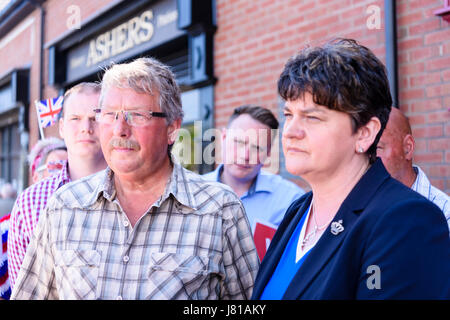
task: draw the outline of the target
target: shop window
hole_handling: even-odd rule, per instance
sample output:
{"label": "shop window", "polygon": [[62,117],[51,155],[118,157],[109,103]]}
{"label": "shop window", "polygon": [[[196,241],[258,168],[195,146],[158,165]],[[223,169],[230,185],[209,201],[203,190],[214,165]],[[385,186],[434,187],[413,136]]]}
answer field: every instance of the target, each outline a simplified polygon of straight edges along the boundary
{"label": "shop window", "polygon": [[26,156],[28,152],[28,142],[29,86],[29,69],[15,69],[0,80],[0,186],[6,182],[12,183],[13,187],[20,193],[27,185],[28,181],[28,167],[26,161]]}
{"label": "shop window", "polygon": [[20,146],[20,137],[18,123],[10,125],[0,128],[1,141],[0,160],[0,177],[3,182],[11,182],[15,186],[17,186],[19,177],[20,167],[20,155],[21,151]]}
{"label": "shop window", "polygon": [[10,109],[13,104],[13,98],[12,96],[13,94],[11,85],[6,85],[2,87],[0,87],[0,113],[9,109]]}
{"label": "shop window", "polygon": [[160,61],[167,65],[171,66],[171,69],[175,75],[178,83],[182,84],[188,81],[190,72],[189,68],[188,59],[188,53],[187,48],[183,48],[178,50],[175,52],[160,58]]}
{"label": "shop window", "polygon": [[[208,136],[211,135],[217,139],[217,133],[212,127],[212,112],[213,98],[212,94],[213,90],[213,86],[209,86],[184,92],[181,95],[184,114],[183,122],[177,139],[171,151],[184,167],[197,173],[202,174],[210,171],[214,168],[215,154],[214,143],[214,139]],[[211,134],[211,131],[216,134]]]}

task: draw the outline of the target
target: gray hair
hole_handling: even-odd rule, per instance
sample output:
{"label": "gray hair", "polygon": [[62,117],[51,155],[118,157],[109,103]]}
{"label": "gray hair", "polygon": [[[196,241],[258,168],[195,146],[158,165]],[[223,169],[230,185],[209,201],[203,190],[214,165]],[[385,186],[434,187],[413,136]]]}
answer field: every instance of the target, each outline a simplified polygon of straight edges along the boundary
{"label": "gray hair", "polygon": [[167,122],[170,124],[179,119],[183,119],[183,112],[181,102],[181,95],[179,87],[175,81],[175,77],[170,68],[157,60],[148,56],[143,58],[139,58],[129,63],[117,64],[112,65],[105,73],[102,80],[102,88],[100,98],[100,106],[102,106],[105,94],[110,87],[126,88],[130,88],[139,93],[147,93],[153,96],[159,93],[159,102],[162,112],[167,113]]}

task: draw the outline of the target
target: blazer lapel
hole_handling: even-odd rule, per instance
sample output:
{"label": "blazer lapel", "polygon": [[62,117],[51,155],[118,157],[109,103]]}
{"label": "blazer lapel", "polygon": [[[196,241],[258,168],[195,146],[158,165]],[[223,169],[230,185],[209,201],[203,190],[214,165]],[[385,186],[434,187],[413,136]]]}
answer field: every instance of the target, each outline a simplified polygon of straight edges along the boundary
{"label": "blazer lapel", "polygon": [[259,299],[263,291],[275,270],[291,236],[300,220],[305,213],[312,199],[312,193],[308,193],[299,208],[293,208],[291,215],[284,218],[290,222],[285,226],[283,220],[272,240],[268,250],[262,262],[256,279],[252,297],[255,299]]}
{"label": "blazer lapel", "polygon": [[[356,185],[344,201],[335,216],[332,222],[324,232],[318,242],[310,252],[288,287],[282,299],[290,300],[297,299],[302,295],[326,264],[333,256],[349,232],[359,216],[370,201],[373,195],[384,181],[390,177],[383,165],[379,157],[376,161]],[[331,233],[332,223],[342,220],[342,225],[344,229],[336,235]]]}
{"label": "blazer lapel", "polygon": [[[319,273],[326,264],[332,257],[348,233],[357,218],[357,215],[347,208],[341,206],[341,207],[330,225],[324,232],[317,243],[306,258],[299,270],[294,277],[287,289],[282,299],[292,300],[297,299],[305,290]],[[331,233],[331,224],[334,222],[338,222],[342,220],[341,224],[344,229],[335,235]]]}

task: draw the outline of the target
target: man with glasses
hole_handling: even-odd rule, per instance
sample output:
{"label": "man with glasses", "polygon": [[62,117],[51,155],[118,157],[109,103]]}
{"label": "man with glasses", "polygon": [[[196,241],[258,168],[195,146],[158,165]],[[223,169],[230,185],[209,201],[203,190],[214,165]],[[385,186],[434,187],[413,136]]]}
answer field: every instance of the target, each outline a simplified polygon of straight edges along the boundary
{"label": "man with glasses", "polygon": [[109,168],[94,175],[75,182],[56,192],[42,218],[34,240],[27,252],[17,284],[12,293],[12,299],[246,299],[250,297],[259,263],[251,233],[241,202],[231,190],[221,184],[206,181],[200,176],[183,168],[176,159],[171,157],[169,151],[176,139],[183,115],[179,88],[170,69],[158,61],[150,58],[141,58],[129,63],[113,65],[104,75],[97,119],[99,123],[101,146]]}
{"label": "man with glasses", "polygon": [[[58,173],[43,179],[24,190],[18,197],[11,213],[7,247],[8,253],[8,271],[11,285],[13,289],[26,252],[33,235],[34,230],[51,196],[64,185],[70,182],[92,174],[107,167],[103,156],[98,136],[98,125],[96,124],[94,111],[97,107],[101,88],[99,84],[93,83],[80,83],[67,91],[64,96],[62,116],[59,121],[59,132],[66,145],[68,159],[67,163],[61,163],[55,158],[51,163],[47,162],[33,161],[31,170],[40,171],[58,171]],[[43,148],[50,148],[51,144]]]}
{"label": "man with glasses", "polygon": [[235,109],[228,122],[227,126],[222,132],[222,163],[214,171],[203,175],[206,179],[224,183],[231,187],[240,198],[243,204],[252,229],[260,260],[262,260],[270,242],[287,209],[291,203],[305,192],[295,184],[279,176],[261,170],[266,159],[271,156],[272,141],[277,137],[278,121],[270,110],[259,106],[245,105]]}

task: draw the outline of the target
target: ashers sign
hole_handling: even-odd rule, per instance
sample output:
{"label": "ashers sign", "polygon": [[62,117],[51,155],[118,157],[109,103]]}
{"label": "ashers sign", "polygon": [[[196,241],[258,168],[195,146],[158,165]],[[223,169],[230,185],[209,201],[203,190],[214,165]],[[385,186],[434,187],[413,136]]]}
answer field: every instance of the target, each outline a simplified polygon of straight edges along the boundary
{"label": "ashers sign", "polygon": [[154,32],[154,27],[152,22],[153,18],[153,10],[145,10],[139,17],[134,17],[128,21],[119,25],[110,31],[108,31],[98,36],[97,38],[90,41],[88,55],[86,61],[86,66],[88,67],[116,55],[151,39]]}
{"label": "ashers sign", "polygon": [[109,65],[111,61],[119,62],[151,49],[159,45],[185,34],[185,31],[178,29],[177,24],[178,14],[176,1],[170,0],[160,1],[150,7],[135,14],[131,17],[114,25],[93,37],[69,50],[67,56],[67,82],[72,82],[89,75],[98,72],[100,68]]}

